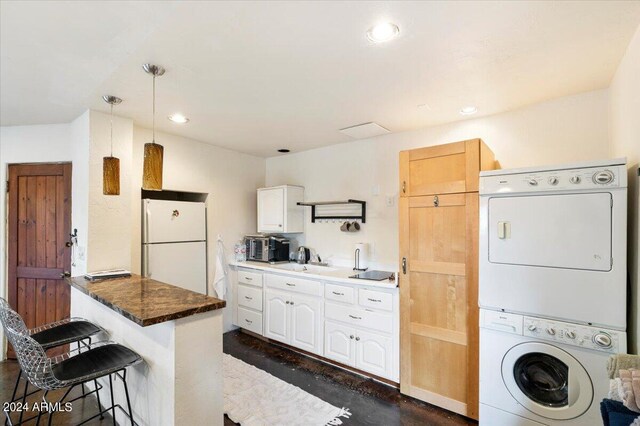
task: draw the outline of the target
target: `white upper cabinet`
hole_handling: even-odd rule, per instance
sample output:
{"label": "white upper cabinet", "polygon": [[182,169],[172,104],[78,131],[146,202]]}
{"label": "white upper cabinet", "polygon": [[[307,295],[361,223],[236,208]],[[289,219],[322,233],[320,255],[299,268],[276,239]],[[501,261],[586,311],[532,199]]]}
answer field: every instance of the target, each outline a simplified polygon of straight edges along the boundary
{"label": "white upper cabinet", "polygon": [[296,205],[298,202],[302,202],[304,197],[304,187],[286,185],[274,187],[257,189],[257,231],[263,233],[300,233],[304,231],[304,207]]}

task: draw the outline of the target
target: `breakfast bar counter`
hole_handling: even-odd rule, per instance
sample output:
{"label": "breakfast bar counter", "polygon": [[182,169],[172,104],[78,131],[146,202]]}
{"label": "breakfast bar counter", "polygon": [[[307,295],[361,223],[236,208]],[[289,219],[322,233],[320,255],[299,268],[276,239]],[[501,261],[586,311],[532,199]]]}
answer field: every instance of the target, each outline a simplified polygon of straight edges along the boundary
{"label": "breakfast bar counter", "polygon": [[[130,277],[91,281],[81,277],[68,278],[67,282],[71,287],[71,316],[85,318],[98,324],[108,331],[109,336],[100,336],[100,340],[111,340],[124,345],[140,354],[145,362],[128,369],[127,378],[135,422],[140,425],[165,425],[192,424],[223,425],[222,343],[223,325],[222,310],[226,305],[225,301],[136,275]],[[117,379],[114,384],[115,402],[126,407],[124,390]],[[103,401],[109,401],[108,380],[104,381],[100,396]],[[124,412],[116,412],[118,419],[125,420]]]}
{"label": "breakfast bar counter", "polygon": [[94,281],[89,281],[82,277],[76,277],[68,279],[68,283],[74,288],[79,290],[99,302],[139,325],[144,327],[193,315],[199,313],[225,308],[225,301],[137,275],[132,275],[131,277]]}

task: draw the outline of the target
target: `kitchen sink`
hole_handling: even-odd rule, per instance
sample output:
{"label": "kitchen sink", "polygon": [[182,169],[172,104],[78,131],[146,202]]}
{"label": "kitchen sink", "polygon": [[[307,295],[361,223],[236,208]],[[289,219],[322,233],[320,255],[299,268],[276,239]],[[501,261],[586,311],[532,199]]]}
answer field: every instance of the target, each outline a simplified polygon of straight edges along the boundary
{"label": "kitchen sink", "polygon": [[322,266],[309,264],[304,265],[295,263],[287,263],[285,264],[278,264],[271,266],[277,269],[299,272],[316,273],[322,273],[331,272],[337,269],[326,266]]}

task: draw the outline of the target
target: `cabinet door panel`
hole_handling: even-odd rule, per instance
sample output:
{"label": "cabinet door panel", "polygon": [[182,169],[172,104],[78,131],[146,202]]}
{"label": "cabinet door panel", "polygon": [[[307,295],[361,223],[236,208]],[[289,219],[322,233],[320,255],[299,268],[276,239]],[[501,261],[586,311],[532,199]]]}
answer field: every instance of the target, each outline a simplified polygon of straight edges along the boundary
{"label": "cabinet door panel", "polygon": [[290,312],[291,310],[291,327],[290,344],[301,349],[320,354],[322,353],[322,325],[321,311],[322,299],[316,298],[294,295],[291,298]]}
{"label": "cabinet door panel", "polygon": [[355,329],[329,321],[325,321],[325,345],[324,356],[327,358],[332,359],[346,365],[355,366]]}
{"label": "cabinet door panel", "polygon": [[285,202],[284,201],[285,195],[284,188],[271,188],[269,189],[262,189],[257,192],[258,214],[258,232],[283,232]]}
{"label": "cabinet door panel", "polygon": [[264,296],[266,297],[264,319],[264,336],[285,343],[289,343],[289,318],[288,305],[289,296],[281,293],[266,291]]}
{"label": "cabinet door panel", "polygon": [[392,357],[392,342],[391,338],[375,333],[366,332],[358,330],[356,333],[356,368],[384,377],[388,377],[391,375]]}

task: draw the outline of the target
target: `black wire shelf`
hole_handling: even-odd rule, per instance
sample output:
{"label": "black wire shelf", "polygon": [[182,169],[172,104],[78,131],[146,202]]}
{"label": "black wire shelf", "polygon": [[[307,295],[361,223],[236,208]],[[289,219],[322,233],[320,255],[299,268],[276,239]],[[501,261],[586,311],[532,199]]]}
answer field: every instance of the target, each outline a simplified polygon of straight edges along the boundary
{"label": "black wire shelf", "polygon": [[[363,223],[366,223],[366,202],[361,200],[349,199],[348,200],[336,201],[305,202],[298,202],[297,205],[311,207],[311,222],[314,223],[318,220],[330,219],[351,220],[359,220]],[[316,206],[339,205],[346,205],[349,204],[359,204],[361,207],[361,215],[329,215],[325,216],[316,214]]]}

